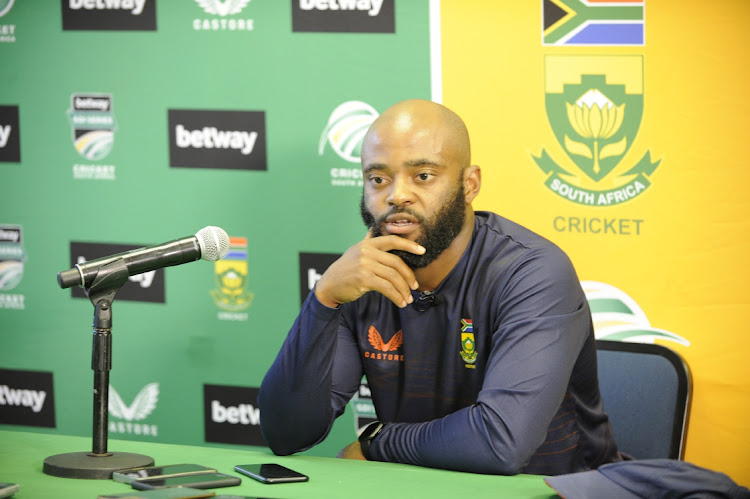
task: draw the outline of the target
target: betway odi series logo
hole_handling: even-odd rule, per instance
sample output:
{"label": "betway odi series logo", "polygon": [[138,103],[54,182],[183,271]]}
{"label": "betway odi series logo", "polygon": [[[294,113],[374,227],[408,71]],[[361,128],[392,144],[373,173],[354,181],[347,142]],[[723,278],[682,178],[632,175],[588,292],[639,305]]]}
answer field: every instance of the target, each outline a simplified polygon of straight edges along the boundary
{"label": "betway odi series logo", "polygon": [[18,225],[8,225],[0,224],[0,291],[7,291],[16,287],[21,281],[23,277],[25,254],[23,247],[22,227]]}
{"label": "betway odi series logo", "polygon": [[100,94],[76,93],[71,96],[71,107],[68,112],[72,128],[74,146],[81,156],[91,161],[97,161],[106,157],[112,150],[116,125],[112,106],[113,102],[111,94]]}
{"label": "betway odi series logo", "polygon": [[644,107],[643,56],[546,56],[545,61],[545,93],[546,111],[549,123],[562,151],[543,148],[539,157],[533,156],[534,160],[547,176],[546,186],[560,196],[576,203],[589,206],[610,206],[620,204],[638,196],[651,185],[650,177],[662,160],[652,161],[650,152],[632,150],[640,127]]}
{"label": "betway odi series logo", "polygon": [[242,312],[250,307],[255,294],[247,290],[248,278],[247,241],[246,237],[230,237],[230,246],[229,251],[225,257],[215,262],[215,280],[216,288],[210,292],[217,307],[223,311],[219,313],[219,319],[226,320],[247,320],[247,313]]}
{"label": "betway odi series logo", "polygon": [[348,186],[363,187],[363,182],[360,164],[362,141],[368,129],[379,114],[374,108],[365,102],[357,101],[347,101],[336,107],[331,114],[326,125],[323,130],[319,141],[318,154],[323,157],[328,145],[340,159],[357,166],[339,167],[330,168],[331,186]]}

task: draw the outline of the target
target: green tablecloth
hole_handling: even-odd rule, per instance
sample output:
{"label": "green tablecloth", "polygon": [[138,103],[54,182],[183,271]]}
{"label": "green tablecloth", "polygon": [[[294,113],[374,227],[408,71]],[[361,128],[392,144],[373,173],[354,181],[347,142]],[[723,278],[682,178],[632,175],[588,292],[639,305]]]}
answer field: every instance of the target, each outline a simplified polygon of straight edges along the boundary
{"label": "green tablecloth", "polygon": [[[194,463],[216,468],[220,472],[243,478],[240,486],[214,489],[215,493],[254,497],[285,498],[417,498],[457,497],[470,499],[487,498],[544,498],[557,497],[540,476],[522,475],[511,477],[452,472],[398,464],[344,460],[303,455],[278,458],[268,450],[190,446],[118,440],[109,440],[108,451],[144,454],[153,458],[157,465]],[[95,498],[100,494],[126,493],[132,490],[129,485],[108,480],[90,480],[53,477],[42,473],[43,462],[49,456],[66,453],[90,451],[92,438],[15,431],[0,431],[0,482],[18,483],[20,490],[13,497],[19,499],[73,498],[78,499]],[[308,475],[311,480],[303,483],[264,485],[233,471],[234,464],[276,462]]]}

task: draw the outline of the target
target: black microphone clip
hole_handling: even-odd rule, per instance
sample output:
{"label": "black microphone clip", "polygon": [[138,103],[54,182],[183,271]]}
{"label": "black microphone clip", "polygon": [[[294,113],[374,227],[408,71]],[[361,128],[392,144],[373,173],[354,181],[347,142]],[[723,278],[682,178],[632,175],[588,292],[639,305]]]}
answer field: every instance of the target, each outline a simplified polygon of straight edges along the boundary
{"label": "black microphone clip", "polygon": [[431,307],[439,302],[438,297],[431,291],[425,291],[420,294],[420,296],[413,304],[416,310],[422,312],[427,310]]}

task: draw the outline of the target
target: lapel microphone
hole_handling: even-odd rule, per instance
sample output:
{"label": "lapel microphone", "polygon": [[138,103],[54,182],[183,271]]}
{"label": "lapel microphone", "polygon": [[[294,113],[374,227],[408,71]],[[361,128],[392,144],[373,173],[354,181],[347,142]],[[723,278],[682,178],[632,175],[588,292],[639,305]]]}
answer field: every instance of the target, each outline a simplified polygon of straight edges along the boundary
{"label": "lapel microphone", "polygon": [[431,307],[437,304],[441,301],[432,291],[425,291],[420,294],[419,298],[413,303],[416,310],[422,312],[427,310]]}

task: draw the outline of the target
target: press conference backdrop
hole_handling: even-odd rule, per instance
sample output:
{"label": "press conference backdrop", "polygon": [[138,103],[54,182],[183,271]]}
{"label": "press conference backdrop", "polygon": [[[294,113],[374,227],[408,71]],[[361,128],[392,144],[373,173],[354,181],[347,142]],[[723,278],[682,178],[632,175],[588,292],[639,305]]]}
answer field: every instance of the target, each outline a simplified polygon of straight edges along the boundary
{"label": "press conference backdrop", "polygon": [[[77,262],[188,235],[207,225],[219,225],[232,237],[230,255],[217,263],[199,262],[133,277],[115,298],[109,429],[112,438],[211,445],[264,445],[257,428],[256,391],[310,287],[331,262],[364,234],[357,207],[360,198],[359,147],[363,131],[384,108],[405,97],[440,100],[466,117],[484,182],[476,208],[494,210],[545,235],[570,253],[591,303],[598,338],[665,343],[690,363],[695,384],[686,459],[728,473],[738,482],[750,483],[748,463],[750,371],[742,358],[750,345],[739,325],[749,318],[747,292],[747,196],[743,194],[742,146],[748,137],[742,120],[750,111],[741,86],[748,59],[747,8],[742,1],[680,2],[679,10],[662,2],[553,0],[525,2],[383,0],[117,1],[72,0],[29,2],[0,1],[0,56],[6,80],[0,88],[0,237],[0,328],[0,422],[45,432],[87,435],[91,433],[91,304],[80,290],[59,290],[54,275]],[[365,384],[326,442],[308,452],[330,456],[355,437],[355,429],[375,417]]]}
{"label": "press conference backdrop", "polygon": [[[314,0],[174,1],[0,0],[0,131],[0,260],[0,423],[68,434],[92,434],[92,305],[80,289],[61,290],[55,274],[79,262],[193,234],[206,225],[221,226],[231,237],[230,254],[216,263],[201,261],[132,277],[117,295],[113,307],[113,367],[111,373],[109,435],[113,438],[193,444],[216,443],[264,445],[258,428],[257,389],[295,317],[304,294],[322,270],[318,259],[339,253],[365,235],[358,208],[362,185],[359,164],[359,140],[373,119],[391,103],[410,97],[431,98],[428,1],[329,2]],[[349,412],[317,454],[332,455],[355,438],[356,418]],[[363,391],[362,414],[373,415]]]}

